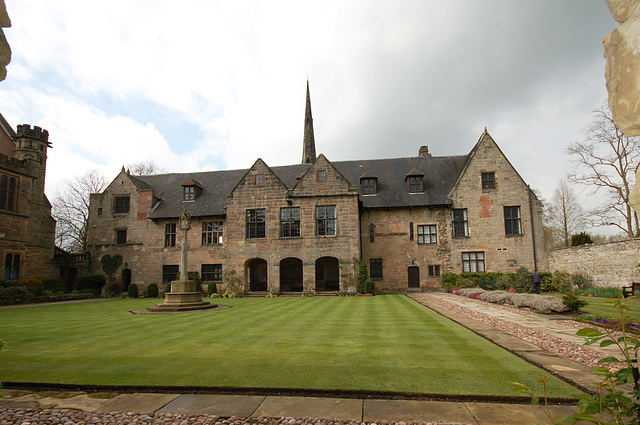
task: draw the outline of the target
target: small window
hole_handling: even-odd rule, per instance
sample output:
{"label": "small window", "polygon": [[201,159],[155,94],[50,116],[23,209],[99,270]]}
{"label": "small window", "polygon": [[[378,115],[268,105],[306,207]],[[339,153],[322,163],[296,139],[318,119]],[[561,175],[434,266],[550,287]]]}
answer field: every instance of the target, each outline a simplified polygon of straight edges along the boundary
{"label": "small window", "polygon": [[423,176],[409,176],[408,178],[408,182],[409,192],[412,193],[418,193],[423,192]]}
{"label": "small window", "polygon": [[429,265],[428,268],[429,277],[440,277],[440,265]]}
{"label": "small window", "polygon": [[453,209],[452,212],[452,219],[453,237],[468,237],[468,232],[467,209]]}
{"label": "small window", "polygon": [[19,271],[20,267],[20,254],[6,254],[5,261],[5,267],[4,280],[18,280],[20,275]]}
{"label": "small window", "polygon": [[487,172],[485,173],[481,173],[482,189],[492,189],[496,187],[495,174],[494,172]]}
{"label": "small window", "polygon": [[3,174],[0,178],[0,209],[3,209],[11,211],[17,211],[18,185],[18,180],[14,177],[9,177]]}
{"label": "small window", "polygon": [[265,181],[265,175],[263,174],[259,174],[255,175],[255,184],[258,185],[263,185]]}
{"label": "small window", "polygon": [[115,197],[114,208],[114,213],[117,214],[122,214],[129,213],[130,209],[130,198],[129,196],[126,196],[122,197]]}
{"label": "small window", "polygon": [[414,226],[413,222],[410,222],[409,227],[409,237],[410,241],[413,241],[414,239]]}
{"label": "small window", "polygon": [[124,230],[116,230],[116,244],[119,245],[125,245],[127,242],[127,231],[126,229]]}
{"label": "small window", "polygon": [[202,246],[215,245],[223,245],[223,221],[209,221],[207,222],[203,222],[202,227]]}
{"label": "small window", "polygon": [[103,209],[102,208],[98,208],[97,212],[98,216],[102,216]]}
{"label": "small window", "polygon": [[485,272],[484,252],[463,252],[462,255],[462,264],[464,273],[474,273],[476,272],[481,273]]}
{"label": "small window", "polygon": [[300,207],[286,207],[280,209],[280,236],[283,238],[300,237]]}
{"label": "small window", "polygon": [[201,280],[204,282],[222,282],[222,264],[202,264],[201,269]]}
{"label": "small window", "polygon": [[369,226],[369,235],[370,243],[371,243],[375,242],[375,226],[372,222]]}
{"label": "small window", "polygon": [[316,206],[316,236],[332,236],[336,235],[336,206]]}
{"label": "small window", "polygon": [[514,236],[523,234],[522,233],[521,229],[520,206],[512,206],[510,207],[504,207],[505,234],[508,236]]}
{"label": "small window", "polygon": [[317,182],[326,182],[327,178],[327,174],[326,170],[317,170],[316,174],[316,178]]}
{"label": "small window", "polygon": [[373,279],[382,279],[383,277],[383,272],[382,259],[370,259],[370,278]]}
{"label": "small window", "polygon": [[179,266],[177,265],[163,265],[162,275],[163,283],[169,283],[176,280],[179,272]]}
{"label": "small window", "polygon": [[363,195],[369,195],[376,194],[377,192],[377,179],[375,178],[363,178],[362,181],[362,191]]}
{"label": "small window", "polygon": [[417,225],[418,233],[418,244],[437,244],[437,225]]}
{"label": "small window", "polygon": [[174,247],[176,244],[176,223],[167,223],[165,226],[165,247]]}
{"label": "small window", "polygon": [[195,200],[195,186],[184,186],[183,189],[183,195],[184,193],[183,200],[186,201],[191,201]]}
{"label": "small window", "polygon": [[266,232],[265,228],[266,222],[266,218],[265,209],[248,209],[246,217],[246,239],[266,238]]}

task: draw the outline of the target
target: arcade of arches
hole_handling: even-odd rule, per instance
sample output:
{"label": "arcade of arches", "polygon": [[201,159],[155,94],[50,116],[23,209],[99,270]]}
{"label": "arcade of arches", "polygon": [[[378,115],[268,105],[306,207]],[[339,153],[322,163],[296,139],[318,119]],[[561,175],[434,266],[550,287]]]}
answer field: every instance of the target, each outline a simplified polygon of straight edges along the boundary
{"label": "arcade of arches", "polygon": [[[335,292],[340,290],[339,260],[334,257],[320,257],[315,262],[315,292]],[[280,292],[304,292],[303,279],[303,275],[304,265],[301,259],[292,257],[288,257],[281,260],[279,264],[280,272],[279,282]],[[250,292],[265,292],[269,290],[268,285],[268,263],[263,259],[259,258],[254,258],[245,263],[245,273]]]}

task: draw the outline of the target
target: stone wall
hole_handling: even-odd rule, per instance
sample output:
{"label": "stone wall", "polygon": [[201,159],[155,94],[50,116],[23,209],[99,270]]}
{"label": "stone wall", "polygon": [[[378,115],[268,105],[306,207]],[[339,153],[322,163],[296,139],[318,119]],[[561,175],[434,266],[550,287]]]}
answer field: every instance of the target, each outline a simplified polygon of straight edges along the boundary
{"label": "stone wall", "polygon": [[634,239],[625,241],[594,245],[590,244],[577,247],[571,247],[554,250],[549,253],[550,267],[551,272],[557,270],[572,273],[582,273],[591,277],[595,286],[610,286],[619,287],[626,286],[632,282],[640,282],[640,239]]}

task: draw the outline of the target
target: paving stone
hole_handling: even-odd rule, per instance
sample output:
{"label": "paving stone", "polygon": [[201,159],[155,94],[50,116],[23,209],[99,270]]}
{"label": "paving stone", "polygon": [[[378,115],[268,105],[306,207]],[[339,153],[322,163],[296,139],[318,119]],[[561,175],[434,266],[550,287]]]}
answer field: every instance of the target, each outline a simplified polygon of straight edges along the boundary
{"label": "paving stone", "polygon": [[254,416],[287,417],[309,417],[332,418],[348,420],[362,420],[362,400],[352,399],[329,398],[307,397],[267,397],[254,413]]}
{"label": "paving stone", "polygon": [[152,413],[160,409],[178,397],[180,395],[178,394],[133,393],[135,394],[122,394],[112,399],[107,404],[96,410],[102,412],[123,412],[146,413],[144,414]]}
{"label": "paving stone", "polygon": [[265,398],[264,396],[221,395],[193,394],[187,394],[178,397],[157,411],[157,413],[186,414],[208,414],[226,417],[229,416],[251,416]]}
{"label": "paving stone", "polygon": [[384,421],[404,421],[413,422],[417,421],[432,422],[452,422],[470,424],[477,424],[473,416],[463,403],[451,402],[444,402],[413,400],[364,400],[363,420],[375,422]]}

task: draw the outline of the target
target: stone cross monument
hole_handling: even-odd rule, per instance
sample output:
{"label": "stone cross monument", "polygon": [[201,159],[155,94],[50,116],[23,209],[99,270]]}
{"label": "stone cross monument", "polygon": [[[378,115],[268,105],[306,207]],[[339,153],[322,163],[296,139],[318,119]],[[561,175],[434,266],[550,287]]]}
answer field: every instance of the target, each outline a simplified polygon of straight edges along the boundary
{"label": "stone cross monument", "polygon": [[179,221],[179,227],[183,235],[181,250],[181,259],[179,268],[180,276],[179,280],[171,281],[171,292],[165,293],[165,302],[152,307],[146,309],[151,312],[179,312],[215,308],[218,306],[202,300],[202,293],[196,286],[196,281],[189,280],[188,275],[187,259],[188,243],[188,232],[191,228],[191,217],[185,208],[180,216]]}

